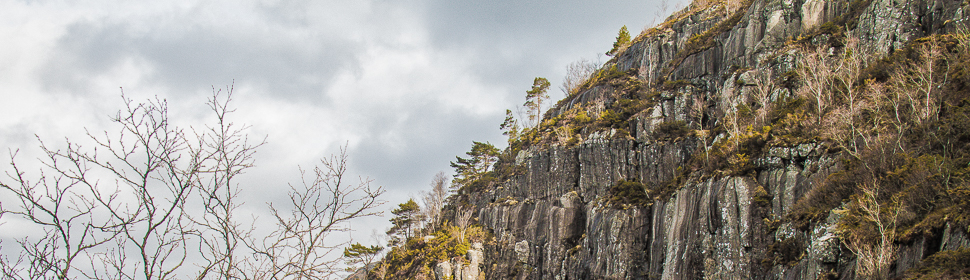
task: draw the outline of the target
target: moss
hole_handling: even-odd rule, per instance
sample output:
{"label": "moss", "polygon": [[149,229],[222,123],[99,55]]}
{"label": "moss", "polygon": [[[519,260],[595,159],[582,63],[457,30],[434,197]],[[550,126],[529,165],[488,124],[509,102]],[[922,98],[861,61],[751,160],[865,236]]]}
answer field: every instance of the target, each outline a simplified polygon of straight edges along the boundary
{"label": "moss", "polygon": [[754,167],[751,161],[751,157],[744,153],[737,153],[727,159],[729,165],[727,169],[727,173],[733,176],[737,176],[752,175],[751,172],[753,171]]}
{"label": "moss", "polygon": [[942,251],[934,254],[925,259],[916,266],[908,270],[905,275],[906,279],[965,279],[970,278],[970,247],[957,250]]}
{"label": "moss", "polygon": [[855,29],[857,25],[858,19],[868,6],[871,4],[872,0],[853,0],[850,4],[847,12],[837,17],[833,20],[833,24],[837,26],[846,26],[850,29]]}
{"label": "moss", "polygon": [[678,191],[687,181],[689,171],[682,167],[678,167],[675,171],[676,176],[659,184],[659,186],[652,188],[649,194],[653,200],[658,201],[666,201],[670,199],[676,191]]}
{"label": "moss", "polygon": [[660,87],[661,90],[675,90],[680,88],[685,87],[691,84],[690,82],[686,80],[681,79],[679,80],[667,81],[663,82],[663,83]]}
{"label": "moss", "polygon": [[846,13],[838,16],[832,20],[821,24],[805,32],[794,40],[793,44],[802,45],[810,45],[815,42],[819,37],[824,36],[827,40],[819,43],[824,43],[832,47],[839,47],[844,46],[846,35],[845,31],[855,29],[860,16],[870,4],[872,0],[853,0],[849,5]]}
{"label": "moss", "polygon": [[419,275],[430,275],[433,270],[433,266],[440,261],[458,259],[468,261],[463,259],[470,248],[470,240],[485,241],[489,237],[478,225],[473,225],[465,230],[465,239],[461,241],[458,235],[460,231],[457,227],[444,224],[443,229],[430,234],[435,237],[427,241],[422,237],[414,237],[406,241],[405,245],[392,248],[383,261],[391,274],[391,278],[413,278]]}
{"label": "moss", "polygon": [[664,76],[667,77],[688,57],[714,47],[718,42],[718,36],[734,28],[741,20],[746,13],[753,1],[747,0],[741,4],[742,8],[737,10],[730,16],[720,22],[713,27],[701,33],[691,36],[687,41],[684,46],[668,63]]}
{"label": "moss", "polygon": [[846,36],[844,26],[838,25],[834,22],[828,21],[805,32],[794,40],[791,44],[812,47],[819,46],[840,47],[844,46]]}
{"label": "moss", "polygon": [[579,144],[579,138],[575,136],[573,136],[567,140],[566,145],[567,147],[571,147],[575,146]]}
{"label": "moss", "polygon": [[616,80],[626,76],[632,76],[636,74],[635,69],[629,69],[633,71],[620,71],[616,64],[612,64],[608,66],[605,66],[594,73],[580,89],[586,89],[591,88],[596,85],[605,84],[610,81]]}
{"label": "moss", "polygon": [[798,83],[799,79],[798,75],[796,70],[790,70],[783,73],[776,79],[775,83],[785,88],[795,88]]}
{"label": "moss", "polygon": [[770,208],[772,204],[771,201],[773,197],[769,194],[763,186],[758,185],[755,190],[753,198],[754,205],[757,207],[766,208]]}
{"label": "moss", "polygon": [[785,265],[789,267],[796,265],[798,261],[802,259],[806,250],[804,243],[800,238],[789,238],[770,244],[766,253],[766,257],[761,262],[763,266],[768,267],[779,265]]}
{"label": "moss", "polygon": [[646,188],[642,183],[635,181],[620,180],[615,185],[610,188],[607,203],[611,207],[619,209],[625,209],[630,206],[641,207],[650,205],[651,201]]}
{"label": "moss", "polygon": [[798,144],[814,142],[817,135],[817,131],[806,125],[809,118],[807,101],[802,98],[789,98],[775,102],[774,109],[769,112],[767,116],[767,120],[770,124],[771,130],[771,136],[769,140],[769,145],[774,146],[794,146]]}
{"label": "moss", "polygon": [[689,135],[691,131],[685,121],[669,121],[667,122],[662,122],[654,129],[653,134],[654,138],[659,139],[671,140],[685,137]]}
{"label": "moss", "polygon": [[829,214],[831,210],[839,206],[845,201],[855,192],[857,183],[861,175],[854,172],[860,172],[858,168],[849,167],[848,170],[841,171],[830,175],[801,199],[797,201],[785,219],[791,222],[793,227],[800,230],[806,231],[813,227],[819,222],[823,221]]}

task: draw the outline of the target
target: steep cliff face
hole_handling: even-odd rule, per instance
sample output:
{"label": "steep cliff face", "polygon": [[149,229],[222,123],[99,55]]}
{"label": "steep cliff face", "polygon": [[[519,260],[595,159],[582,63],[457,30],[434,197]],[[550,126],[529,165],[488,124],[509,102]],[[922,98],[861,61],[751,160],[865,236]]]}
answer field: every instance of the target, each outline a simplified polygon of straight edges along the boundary
{"label": "steep cliff face", "polygon": [[[586,129],[577,144],[534,144],[517,153],[515,164],[525,168],[496,187],[467,193],[468,202],[477,209],[477,222],[492,232],[494,239],[484,245],[480,267],[486,279],[778,279],[855,278],[856,257],[839,238],[837,225],[847,209],[828,209],[816,222],[799,224],[788,218],[798,202],[816,190],[830,175],[845,169],[844,152],[815,137],[760,147],[758,153],[736,155],[754,157],[746,160],[749,164],[735,172],[717,172],[688,166],[703,161],[696,158],[727,135],[721,128],[732,109],[746,100],[757,85],[754,76],[765,75],[784,84],[784,77],[799,65],[800,49],[792,47],[794,42],[827,47],[836,35],[824,32],[828,27],[844,28],[846,35],[858,39],[863,50],[875,58],[887,56],[918,37],[953,31],[967,20],[967,1],[870,0],[866,1],[756,0],[732,5],[726,2],[705,8],[688,7],[657,28],[646,32],[604,67],[628,74],[652,94],[646,108],[638,109],[621,126],[598,130]],[[970,247],[967,230],[948,224],[933,237],[917,236],[898,244],[898,253],[890,274],[897,276],[937,251]],[[619,111],[621,100],[632,98],[622,84],[599,83],[583,89],[546,114],[547,119],[563,115],[572,110]],[[642,184],[649,201],[630,204],[610,203],[613,188],[621,179]],[[777,86],[769,94],[772,101],[794,96],[794,86]],[[674,123],[695,132],[665,137],[663,128]],[[829,52],[841,52],[839,47],[829,47]]]}

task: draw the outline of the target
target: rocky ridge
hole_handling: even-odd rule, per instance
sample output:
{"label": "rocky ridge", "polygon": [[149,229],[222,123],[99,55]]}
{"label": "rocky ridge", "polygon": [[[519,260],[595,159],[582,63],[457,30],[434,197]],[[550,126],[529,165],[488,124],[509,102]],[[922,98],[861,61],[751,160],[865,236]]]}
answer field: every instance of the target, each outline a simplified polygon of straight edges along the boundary
{"label": "rocky ridge", "polygon": [[[685,135],[671,139],[657,137],[657,130],[662,124],[679,122],[699,132],[712,132],[729,108],[738,104],[754,84],[751,76],[766,71],[776,78],[798,67],[799,53],[788,45],[832,22],[848,25],[848,35],[858,38],[868,53],[880,58],[905,47],[909,41],[932,34],[951,32],[966,21],[969,4],[965,1],[872,0],[868,1],[754,0],[732,8],[725,4],[694,12],[688,7],[657,28],[646,32],[606,65],[624,73],[633,73],[636,80],[660,91],[655,103],[631,116],[626,127],[589,133],[575,145],[534,145],[519,152],[514,163],[526,169],[494,188],[466,193],[468,203],[476,207],[476,221],[490,231],[495,239],[484,244],[475,259],[485,279],[804,279],[831,278],[854,279],[855,256],[840,242],[836,226],[843,212],[833,208],[821,222],[805,227],[784,220],[796,204],[834,172],[844,169],[839,151],[813,141],[769,148],[753,160],[749,172],[712,174],[684,172],[692,157],[722,135]],[[898,276],[934,252],[970,247],[966,229],[946,226],[937,239],[920,237],[901,245],[891,274]],[[546,119],[599,102],[599,107],[610,107],[623,98],[617,86],[602,84],[586,88],[547,113]],[[610,189],[621,180],[639,181],[655,199],[639,205],[609,205]],[[781,256],[781,261],[767,262],[782,244],[793,248],[794,256]],[[816,33],[811,42],[823,46],[830,36]],[[772,93],[773,98],[792,95],[790,89],[780,88]],[[438,276],[455,275],[449,265],[442,265]]]}

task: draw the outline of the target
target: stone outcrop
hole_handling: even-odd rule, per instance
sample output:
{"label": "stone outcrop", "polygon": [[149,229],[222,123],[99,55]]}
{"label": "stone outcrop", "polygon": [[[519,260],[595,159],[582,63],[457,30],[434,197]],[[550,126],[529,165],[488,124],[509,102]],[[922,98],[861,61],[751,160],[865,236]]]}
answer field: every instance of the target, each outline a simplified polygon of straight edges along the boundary
{"label": "stone outcrop", "polygon": [[[706,176],[702,174],[682,174],[681,169],[697,151],[704,149],[705,141],[692,136],[673,139],[655,139],[652,132],[662,122],[683,121],[691,128],[709,129],[728,106],[734,106],[758,70],[778,75],[796,67],[797,54],[783,49],[786,42],[836,19],[851,17],[856,19],[850,31],[875,56],[891,53],[910,40],[933,33],[952,31],[954,25],[965,21],[968,5],[965,1],[870,0],[852,2],[811,0],[756,0],[738,10],[740,17],[735,24],[711,35],[716,44],[687,53],[689,40],[717,27],[734,15],[712,9],[689,14],[686,10],[671,16],[675,19],[635,42],[607,65],[616,65],[620,71],[636,70],[636,78],[654,86],[666,81],[685,81],[688,85],[661,92],[661,100],[629,121],[629,137],[610,137],[615,131],[592,134],[577,145],[535,147],[521,151],[515,161],[527,171],[485,191],[468,194],[470,203],[477,207],[477,222],[493,233],[495,240],[469,252],[470,265],[441,262],[435,270],[438,280],[449,274],[456,279],[475,279],[481,273],[488,279],[815,279],[828,274],[852,280],[854,261],[839,239],[834,226],[842,216],[833,210],[824,221],[804,230],[787,223],[771,224],[781,219],[824,178],[841,168],[838,155],[815,143],[770,148],[766,154],[754,159],[754,173],[742,175]],[[946,228],[942,240],[916,240],[901,247],[893,274],[909,269],[932,252],[970,247],[970,240],[964,230]],[[618,180],[633,180],[643,183],[649,191],[671,191],[670,195],[646,205],[619,207],[603,203]],[[615,102],[610,86],[596,86],[583,91],[552,114],[604,100]],[[784,265],[765,261],[771,244],[787,242],[802,250],[801,256]],[[706,102],[702,114],[692,113],[698,102]],[[780,89],[774,96],[791,94]]]}
{"label": "stone outcrop", "polygon": [[447,260],[441,261],[437,263],[434,268],[434,275],[436,280],[474,280],[483,278],[481,275],[481,267],[484,257],[483,244],[479,242],[471,243],[471,247],[465,256],[469,263],[463,263],[459,261],[453,263]]}

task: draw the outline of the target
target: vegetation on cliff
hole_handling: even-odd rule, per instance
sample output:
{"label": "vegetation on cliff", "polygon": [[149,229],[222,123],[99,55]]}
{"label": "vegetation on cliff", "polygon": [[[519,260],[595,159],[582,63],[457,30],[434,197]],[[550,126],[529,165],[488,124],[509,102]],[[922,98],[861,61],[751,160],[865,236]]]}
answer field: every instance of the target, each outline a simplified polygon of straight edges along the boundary
{"label": "vegetation on cliff", "polygon": [[[529,118],[533,123],[521,128],[510,109],[503,127],[510,143],[482,178],[461,183],[472,187],[451,201],[463,206],[471,195],[489,193],[508,184],[525,170],[515,158],[524,158],[549,147],[574,148],[617,139],[649,143],[694,143],[689,160],[667,181],[657,184],[626,177],[603,187],[602,197],[590,198],[614,210],[640,209],[667,200],[688,182],[730,177],[757,179],[779,160],[777,153],[809,147],[797,157],[831,160],[831,168],[806,170],[814,175],[807,193],[797,195],[787,216],[771,216],[768,210],[783,194],[770,194],[760,185],[751,191],[753,215],[762,220],[754,228],[766,236],[776,236],[784,223],[791,231],[809,232],[833,217],[838,246],[853,261],[852,274],[863,279],[884,279],[903,275],[895,266],[899,249],[921,239],[936,240],[951,229],[970,234],[970,37],[966,29],[950,28],[947,34],[932,34],[912,41],[882,57],[873,57],[852,33],[871,0],[839,1],[845,12],[789,38],[758,61],[759,67],[734,66],[717,81],[672,79],[683,62],[718,45],[722,35],[737,27],[756,1],[702,1],[628,42],[622,28],[611,53],[614,58],[595,71],[577,71],[563,88],[567,94],[538,120]],[[645,81],[640,68],[621,66],[623,52],[685,17],[704,14],[703,20],[714,20],[710,28],[691,35],[665,65],[658,80]],[[966,250],[942,251],[938,246],[925,253],[928,257],[907,273],[907,277],[944,279],[967,277]],[[758,261],[765,268],[795,266],[810,253],[806,235],[770,238]],[[674,100],[686,111],[666,120],[655,112]],[[506,196],[492,203],[510,207],[529,198]]]}

